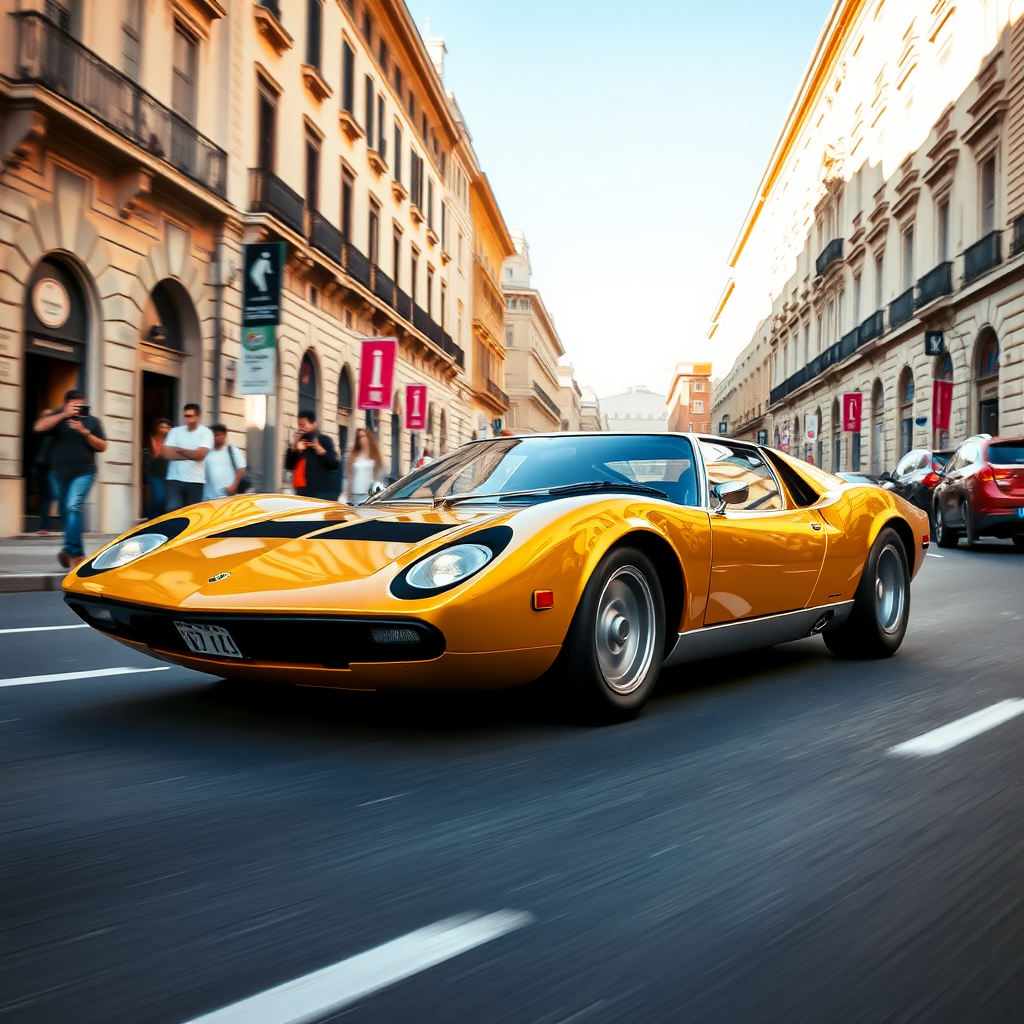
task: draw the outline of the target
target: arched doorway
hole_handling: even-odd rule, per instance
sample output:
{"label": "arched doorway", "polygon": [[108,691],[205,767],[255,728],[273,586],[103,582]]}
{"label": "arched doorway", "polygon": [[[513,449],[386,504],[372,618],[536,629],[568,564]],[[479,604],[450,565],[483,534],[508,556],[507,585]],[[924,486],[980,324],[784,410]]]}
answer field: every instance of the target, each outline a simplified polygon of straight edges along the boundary
{"label": "arched doorway", "polygon": [[975,400],[977,432],[997,435],[999,430],[999,413],[998,404],[1000,351],[998,339],[993,328],[985,327],[979,336],[975,346],[974,374],[975,378]]}
{"label": "arched doorway", "polygon": [[390,477],[389,482],[395,482],[401,475],[401,415],[402,409],[400,392],[396,390],[393,397],[390,427]]}
{"label": "arched doorway", "polygon": [[[70,265],[58,257],[46,256],[37,266],[28,283],[24,304],[24,359],[21,467],[25,482],[24,529],[39,530],[41,504],[49,505],[49,487],[44,462],[43,437],[34,433],[34,422],[43,411],[63,406],[64,393],[73,388],[87,389],[86,375],[89,334],[89,309],[85,290]],[[87,398],[96,408],[99,396],[87,394]]]}
{"label": "arched doorway", "polygon": [[342,482],[344,482],[346,471],[346,463],[350,441],[350,425],[353,409],[353,382],[351,370],[347,364],[342,368],[339,378],[337,405],[337,413],[339,456],[341,462]]}
{"label": "arched doorway", "polygon": [[870,442],[871,448],[871,472],[877,475],[883,473],[885,460],[884,395],[884,391],[881,381],[875,380],[872,391],[872,409]]}
{"label": "arched doorway", "polygon": [[832,443],[832,453],[831,472],[836,473],[842,471],[842,427],[839,404],[838,400],[834,400],[832,406],[831,421]]}
{"label": "arched doorway", "polygon": [[[951,355],[947,352],[938,357],[935,366],[935,379],[953,382],[953,364]],[[940,450],[950,448],[950,429],[933,429],[935,440],[935,449]]]}
{"label": "arched doorway", "polygon": [[298,377],[298,411],[311,410],[319,419],[318,390],[318,375],[315,361],[316,357],[312,350],[307,350],[300,363]]}
{"label": "arched doorway", "polygon": [[915,394],[915,384],[912,371],[909,367],[905,367],[900,375],[899,386],[899,395],[900,449],[899,454],[900,458],[911,450],[913,446],[913,406]]}

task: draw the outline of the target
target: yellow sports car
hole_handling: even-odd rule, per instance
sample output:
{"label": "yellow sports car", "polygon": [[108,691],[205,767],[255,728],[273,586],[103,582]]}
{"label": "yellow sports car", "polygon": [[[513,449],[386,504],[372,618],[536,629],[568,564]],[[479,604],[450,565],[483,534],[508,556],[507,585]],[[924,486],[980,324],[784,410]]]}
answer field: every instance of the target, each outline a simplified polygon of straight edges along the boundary
{"label": "yellow sports car", "polygon": [[911,579],[921,567],[929,541],[927,515],[887,490],[851,484],[774,450],[727,438],[680,434],[588,434],[509,437],[472,442],[409,474],[359,507],[283,495],[250,495],[198,504],[142,526],[100,551],[65,579],[65,600],[89,625],[143,653],[217,676],[343,688],[470,689],[513,687],[539,679],[593,717],[616,719],[635,714],[650,696],[662,667],[820,634],[831,651],[842,657],[886,657],[898,650],[908,624]]}

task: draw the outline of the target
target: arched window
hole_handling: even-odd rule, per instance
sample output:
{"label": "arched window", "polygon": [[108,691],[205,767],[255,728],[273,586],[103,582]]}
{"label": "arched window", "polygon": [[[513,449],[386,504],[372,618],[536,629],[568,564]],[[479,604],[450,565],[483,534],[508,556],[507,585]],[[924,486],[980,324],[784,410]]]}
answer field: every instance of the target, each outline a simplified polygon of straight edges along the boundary
{"label": "arched window", "polygon": [[871,448],[871,471],[875,474],[880,474],[884,471],[885,459],[884,400],[884,391],[881,381],[876,380],[872,392],[872,425],[870,442]]}
{"label": "arched window", "polygon": [[915,384],[913,374],[909,367],[905,367],[901,374],[899,387],[900,403],[900,456],[907,454],[913,446],[913,405],[915,393]]}
{"label": "arched window", "polygon": [[990,327],[985,327],[976,342],[976,356],[975,399],[977,414],[977,432],[997,435],[999,428],[999,404],[998,400],[999,384],[1000,351],[998,339],[995,333]]}
{"label": "arched window", "polygon": [[342,464],[342,471],[343,479],[345,474],[350,432],[350,421],[353,404],[353,393],[351,370],[346,364],[343,368],[339,377],[337,405],[337,413],[339,454]]}
{"label": "arched window", "polygon": [[940,356],[936,372],[937,379],[953,381],[953,364],[951,356],[948,352]]}
{"label": "arched window", "polygon": [[981,354],[979,366],[979,377],[987,377],[992,376],[998,373],[999,365],[999,345],[994,333],[988,340]]}
{"label": "arched window", "polygon": [[314,356],[312,352],[307,351],[300,364],[298,379],[298,407],[300,411],[304,409],[312,410],[318,416],[318,384],[316,368],[314,362]]}

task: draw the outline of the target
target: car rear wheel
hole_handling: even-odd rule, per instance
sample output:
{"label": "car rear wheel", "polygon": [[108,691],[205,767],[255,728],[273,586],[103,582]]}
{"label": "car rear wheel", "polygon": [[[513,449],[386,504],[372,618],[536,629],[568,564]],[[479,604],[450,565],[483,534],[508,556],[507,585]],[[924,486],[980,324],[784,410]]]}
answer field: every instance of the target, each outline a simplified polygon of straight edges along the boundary
{"label": "car rear wheel", "polygon": [[933,511],[934,535],[937,546],[941,548],[952,548],[958,546],[958,534],[948,526],[944,514],[940,505],[936,503]]}
{"label": "car rear wheel", "polygon": [[593,722],[623,721],[636,715],[654,690],[661,668],[665,644],[665,605],[657,573],[649,559],[635,548],[623,547],[612,550],[601,562],[587,584],[571,624],[553,675],[561,681],[572,715]]}
{"label": "car rear wheel", "polygon": [[842,626],[823,634],[828,649],[838,657],[854,659],[884,658],[892,656],[902,644],[909,619],[910,599],[910,575],[906,552],[897,533],[890,527],[881,531],[872,548],[854,598],[854,605],[850,615]]}
{"label": "car rear wheel", "polygon": [[967,547],[971,549],[976,547],[978,539],[974,523],[968,502],[961,502],[960,510],[964,527],[964,532],[966,539]]}

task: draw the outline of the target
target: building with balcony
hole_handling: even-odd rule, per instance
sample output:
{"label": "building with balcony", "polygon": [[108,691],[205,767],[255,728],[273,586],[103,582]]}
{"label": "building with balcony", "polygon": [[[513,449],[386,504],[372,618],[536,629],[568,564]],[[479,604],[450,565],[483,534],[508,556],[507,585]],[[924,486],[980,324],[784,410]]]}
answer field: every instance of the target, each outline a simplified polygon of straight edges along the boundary
{"label": "building with balcony", "polygon": [[508,429],[514,434],[558,431],[562,429],[562,413],[559,401],[561,383],[558,372],[558,361],[565,353],[557,331],[538,290],[532,287],[532,270],[529,258],[529,246],[522,231],[512,230],[515,253],[504,261],[502,280],[505,304],[505,339],[506,349],[505,380],[509,398]]}
{"label": "building with balcony", "polygon": [[[729,257],[729,272],[708,336],[736,362],[716,387],[711,424],[725,420],[735,436],[766,435],[771,442],[833,470],[890,469],[911,446],[955,446],[973,432],[1020,433],[1024,427],[1024,328],[1019,314],[1024,307],[1024,96],[1016,70],[1024,63],[1024,25],[1016,6],[996,0],[967,5],[921,0],[897,4],[836,0]],[[953,405],[949,431],[936,429],[932,399],[934,379],[953,380]],[[844,392],[863,393],[862,430],[844,433],[839,413]],[[808,416],[819,425],[812,442],[807,437]]]}
{"label": "building with balcony", "polygon": [[607,426],[601,410],[600,403],[595,390],[591,387],[585,385],[581,387],[580,410],[580,431],[595,432],[607,430]]}
{"label": "building with balcony", "polygon": [[[141,453],[156,417],[178,420],[185,401],[200,402],[205,422],[225,421],[261,487],[280,486],[283,445],[299,408],[313,408],[344,451],[357,424],[377,428],[389,475],[407,472],[424,445],[438,453],[473,436],[473,235],[469,190],[482,179],[457,108],[443,87],[443,44],[425,43],[400,0],[117,0],[0,0],[0,124],[0,536],[21,532],[37,509],[29,478],[36,445],[31,422],[73,385],[83,386],[110,439],[87,510],[87,528],[114,533],[136,521],[145,505]],[[237,394],[243,244],[274,240],[286,243],[276,388],[270,397]],[[361,337],[397,336],[399,356],[391,410],[367,415],[355,409]],[[430,410],[423,437],[403,430],[403,395],[408,383],[427,384]],[[489,261],[495,269],[512,246],[506,230]],[[504,329],[489,323],[500,350]],[[485,389],[494,410],[503,397]]]}
{"label": "building with balcony", "polygon": [[558,397],[561,419],[561,431],[580,431],[582,418],[582,391],[575,378],[573,365],[562,362],[556,367],[560,384]]}
{"label": "building with balcony", "polygon": [[711,414],[712,392],[711,377],[712,367],[711,363],[681,363],[676,363],[666,403],[668,408],[667,429],[673,431],[708,433],[712,428],[710,418]]}

